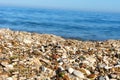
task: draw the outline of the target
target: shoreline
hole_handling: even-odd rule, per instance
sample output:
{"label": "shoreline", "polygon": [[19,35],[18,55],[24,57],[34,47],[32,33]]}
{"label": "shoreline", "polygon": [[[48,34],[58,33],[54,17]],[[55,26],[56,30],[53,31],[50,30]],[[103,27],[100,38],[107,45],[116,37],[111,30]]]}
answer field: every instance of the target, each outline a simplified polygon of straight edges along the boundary
{"label": "shoreline", "polygon": [[94,80],[107,80],[120,79],[120,40],[115,40],[95,41],[86,41],[71,39],[65,39],[59,36],[54,35],[50,34],[43,34],[33,33],[22,31],[13,31],[9,29],[0,29],[0,80],[4,79],[9,80],[18,80],[16,79],[23,80],[27,79],[31,80],[38,79],[36,80],[41,80],[45,79],[50,80],[82,80],[84,79],[89,80],[93,79]]}
{"label": "shoreline", "polygon": [[61,36],[53,34],[45,33],[40,33],[32,31],[19,30],[6,28],[0,28],[1,29],[6,29],[14,31],[26,32],[31,33],[39,34],[43,35],[41,34],[54,35],[60,37],[64,39],[74,40],[83,41],[89,41],[96,42],[103,41],[101,42],[112,40],[120,40],[120,39],[105,39],[101,40],[97,39],[92,40],[90,39],[84,39],[80,37],[71,37]]}

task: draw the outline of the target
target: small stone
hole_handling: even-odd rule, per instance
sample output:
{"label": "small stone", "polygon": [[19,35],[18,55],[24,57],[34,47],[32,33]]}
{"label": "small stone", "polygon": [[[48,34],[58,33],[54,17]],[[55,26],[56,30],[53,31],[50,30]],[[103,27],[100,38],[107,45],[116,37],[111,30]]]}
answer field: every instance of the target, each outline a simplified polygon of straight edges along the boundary
{"label": "small stone", "polygon": [[89,61],[85,60],[81,62],[87,65],[91,64],[90,63]]}
{"label": "small stone", "polygon": [[111,67],[105,66],[104,68],[107,70],[113,68]]}
{"label": "small stone", "polygon": [[6,65],[6,67],[8,70],[12,70],[14,68],[12,64],[8,64],[10,65]]}
{"label": "small stone", "polygon": [[29,44],[31,44],[32,41],[28,39],[24,39],[24,43]]}
{"label": "small stone", "polygon": [[79,59],[80,60],[82,61],[86,59],[85,58],[84,56],[80,56]]}
{"label": "small stone", "polygon": [[67,58],[66,54],[64,52],[62,58]]}
{"label": "small stone", "polygon": [[86,75],[90,75],[91,73],[89,70],[82,68],[79,70]]}
{"label": "small stone", "polygon": [[59,62],[59,65],[63,65],[63,62]]}
{"label": "small stone", "polygon": [[94,57],[87,57],[86,60],[90,62],[89,66],[93,66],[93,65],[96,61]]}
{"label": "small stone", "polygon": [[76,80],[80,80],[77,76],[75,79]]}
{"label": "small stone", "polygon": [[118,61],[117,64],[120,65],[120,61]]}
{"label": "small stone", "polygon": [[0,47],[0,52],[1,54],[2,50]]}
{"label": "small stone", "polygon": [[108,66],[104,65],[106,64],[99,64],[98,67],[101,68],[106,68],[106,70]]}
{"label": "small stone", "polygon": [[91,79],[94,79],[98,76],[95,74],[89,74],[91,75],[86,76]]}
{"label": "small stone", "polygon": [[1,62],[2,65],[5,66],[9,64],[6,60],[5,62]]}
{"label": "small stone", "polygon": [[98,76],[98,80],[106,80],[104,76],[100,76],[99,78]]}
{"label": "small stone", "polygon": [[120,65],[115,65],[115,67],[120,67]]}
{"label": "small stone", "polygon": [[34,65],[37,69],[38,70],[40,69],[38,68],[42,65],[38,58],[33,58],[33,61],[30,63],[34,64]]}
{"label": "small stone", "polygon": [[63,79],[66,80],[70,80],[68,75],[64,75]]}
{"label": "small stone", "polygon": [[7,80],[13,80],[13,78],[12,77],[8,77],[8,78],[5,79]]}
{"label": "small stone", "polygon": [[45,50],[44,46],[41,46],[42,53],[43,52],[45,52]]}
{"label": "small stone", "polygon": [[44,72],[48,69],[44,67],[46,66],[41,66],[41,70]]}
{"label": "small stone", "polygon": [[53,54],[52,57],[54,59],[56,59],[60,57],[56,54]]}
{"label": "small stone", "polygon": [[118,76],[115,74],[110,74],[111,79],[112,78],[116,78]]}
{"label": "small stone", "polygon": [[85,77],[83,73],[77,70],[74,70],[73,73],[74,75],[80,78],[83,78],[84,80]]}
{"label": "small stone", "polygon": [[65,69],[61,66],[59,66],[59,69],[62,71]]}
{"label": "small stone", "polygon": [[67,64],[69,63],[69,60],[66,58],[64,58],[63,61],[66,65]]}
{"label": "small stone", "polygon": [[120,54],[119,55],[118,53],[114,56],[120,59]]}
{"label": "small stone", "polygon": [[2,80],[8,78],[9,77],[8,73],[4,73],[6,72],[0,74],[0,78],[2,78]]}
{"label": "small stone", "polygon": [[108,80],[109,80],[109,78],[106,74],[105,79]]}
{"label": "small stone", "polygon": [[109,79],[112,80],[118,80],[116,79]]}
{"label": "small stone", "polygon": [[74,69],[72,68],[68,68],[68,71],[71,75],[73,73]]}
{"label": "small stone", "polygon": [[60,58],[57,59],[57,60],[59,64],[59,65],[63,65],[63,60]]}
{"label": "small stone", "polygon": [[87,65],[84,63],[80,63],[79,66],[81,68],[86,68]]}

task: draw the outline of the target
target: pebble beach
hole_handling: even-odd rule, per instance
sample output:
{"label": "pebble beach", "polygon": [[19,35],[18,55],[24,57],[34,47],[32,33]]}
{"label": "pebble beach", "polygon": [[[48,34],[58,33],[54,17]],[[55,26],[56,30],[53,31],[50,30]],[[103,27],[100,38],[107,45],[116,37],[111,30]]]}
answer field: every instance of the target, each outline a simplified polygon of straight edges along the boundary
{"label": "pebble beach", "polygon": [[116,40],[96,41],[84,41],[68,39],[65,39],[61,37],[50,34],[43,34],[33,33],[22,31],[15,31],[8,29],[0,29],[0,80],[120,80],[120,40]]}

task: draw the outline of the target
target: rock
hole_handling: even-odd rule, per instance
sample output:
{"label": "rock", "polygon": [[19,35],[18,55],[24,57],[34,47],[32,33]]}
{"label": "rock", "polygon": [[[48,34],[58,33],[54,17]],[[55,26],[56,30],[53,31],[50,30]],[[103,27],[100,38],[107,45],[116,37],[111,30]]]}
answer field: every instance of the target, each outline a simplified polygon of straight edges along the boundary
{"label": "rock", "polygon": [[2,73],[0,73],[0,78],[2,78],[2,80],[4,79],[4,80],[9,77],[8,73],[4,72]]}
{"label": "rock", "polygon": [[104,64],[99,64],[98,67],[101,68],[106,68],[109,67]]}
{"label": "rock", "polygon": [[68,64],[69,63],[69,59],[65,58],[63,60],[64,63]]}
{"label": "rock", "polygon": [[118,61],[117,64],[120,65],[120,61]]}
{"label": "rock", "polygon": [[0,63],[4,66],[5,66],[9,64],[8,61],[3,61]]}
{"label": "rock", "polygon": [[38,68],[42,65],[38,58],[33,58],[32,62],[31,62],[37,69],[38,70],[40,69]]}
{"label": "rock", "polygon": [[7,65],[6,66],[6,70],[10,70],[14,69],[13,65],[11,64]]}
{"label": "rock", "polygon": [[45,50],[44,46],[41,46],[42,53],[43,52],[45,52]]}
{"label": "rock", "polygon": [[2,50],[0,47],[0,52],[1,54]]}
{"label": "rock", "polygon": [[82,68],[79,70],[86,75],[90,75],[91,73],[89,70]]}
{"label": "rock", "polygon": [[83,73],[77,70],[74,70],[73,73],[74,75],[80,78],[84,79],[85,77]]}
{"label": "rock", "polygon": [[113,68],[111,67],[105,66],[104,68],[107,70]]}
{"label": "rock", "polygon": [[87,65],[91,64],[90,63],[89,61],[85,60],[81,62]]}
{"label": "rock", "polygon": [[28,39],[24,39],[24,43],[29,44],[31,44],[32,41]]}
{"label": "rock", "polygon": [[97,78],[99,79],[97,80],[105,80],[107,79],[103,76],[101,76]]}
{"label": "rock", "polygon": [[63,62],[59,62],[60,67],[62,64],[63,66]]}
{"label": "rock", "polygon": [[77,76],[75,79],[76,80],[80,80]]}
{"label": "rock", "polygon": [[13,78],[12,77],[8,77],[8,78],[5,79],[7,80],[13,80]]}
{"label": "rock", "polygon": [[72,68],[68,68],[68,71],[71,75],[73,73],[74,69]]}
{"label": "rock", "polygon": [[110,74],[111,79],[112,78],[116,78],[118,76],[115,74]]}
{"label": "rock", "polygon": [[62,58],[58,58],[57,60],[60,66],[64,65],[63,64],[63,59]]}
{"label": "rock", "polygon": [[96,61],[94,57],[87,57],[86,60],[89,61],[90,64],[89,65],[91,68],[93,65]]}
{"label": "rock", "polygon": [[46,72],[47,68],[44,66],[42,66],[40,67],[43,72]]}
{"label": "rock", "polygon": [[115,67],[120,67],[120,65],[115,65]]}
{"label": "rock", "polygon": [[57,67],[62,71],[65,70],[62,66]]}
{"label": "rock", "polygon": [[62,58],[67,58],[67,55],[64,53],[63,52]]}
{"label": "rock", "polygon": [[87,77],[91,79],[95,79],[97,76],[97,74],[91,74],[87,76]]}
{"label": "rock", "polygon": [[106,74],[105,78],[106,80],[110,80],[108,76]]}
{"label": "rock", "polygon": [[64,75],[63,80],[70,80],[69,76],[68,75]]}

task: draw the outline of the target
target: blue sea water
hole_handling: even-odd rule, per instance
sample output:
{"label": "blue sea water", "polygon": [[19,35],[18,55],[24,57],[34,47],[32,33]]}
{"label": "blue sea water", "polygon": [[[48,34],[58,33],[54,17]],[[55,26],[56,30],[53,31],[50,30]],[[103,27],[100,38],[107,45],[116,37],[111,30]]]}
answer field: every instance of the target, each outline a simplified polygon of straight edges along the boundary
{"label": "blue sea water", "polygon": [[51,9],[41,9],[27,8],[23,8],[5,7],[0,7],[0,28],[9,28],[13,30],[27,31],[32,32],[42,33],[53,34],[67,38],[71,38],[87,40],[99,40],[116,39],[120,39],[120,14],[116,13],[106,13],[98,12],[80,11],[65,10]]}

